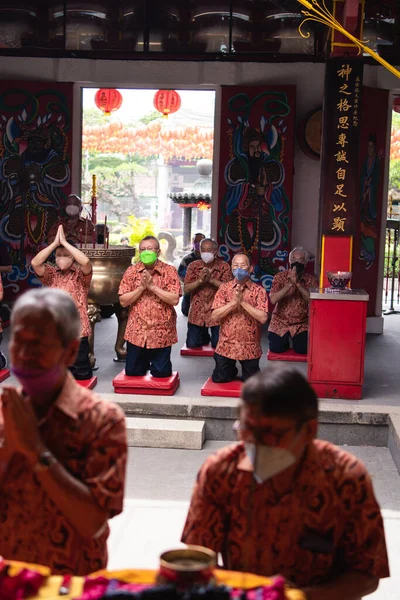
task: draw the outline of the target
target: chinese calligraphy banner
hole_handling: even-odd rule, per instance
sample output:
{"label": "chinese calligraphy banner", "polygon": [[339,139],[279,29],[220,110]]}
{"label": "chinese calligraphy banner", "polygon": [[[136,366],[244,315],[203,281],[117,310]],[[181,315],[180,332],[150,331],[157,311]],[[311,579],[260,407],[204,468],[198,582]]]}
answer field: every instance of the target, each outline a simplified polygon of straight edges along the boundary
{"label": "chinese calligraphy banner", "polygon": [[325,80],[321,169],[321,230],[324,235],[337,235],[348,236],[354,234],[356,222],[356,209],[358,197],[358,183],[357,179],[362,79],[363,71],[363,64],[361,59],[349,59],[341,57],[327,60]]}
{"label": "chinese calligraphy banner", "polygon": [[218,210],[218,240],[222,257],[228,261],[234,252],[245,252],[252,260],[254,267],[253,280],[260,283],[269,291],[274,276],[278,271],[286,268],[290,246],[293,174],[295,97],[295,86],[277,86],[270,87],[238,86],[223,87],[221,115],[219,203]]}

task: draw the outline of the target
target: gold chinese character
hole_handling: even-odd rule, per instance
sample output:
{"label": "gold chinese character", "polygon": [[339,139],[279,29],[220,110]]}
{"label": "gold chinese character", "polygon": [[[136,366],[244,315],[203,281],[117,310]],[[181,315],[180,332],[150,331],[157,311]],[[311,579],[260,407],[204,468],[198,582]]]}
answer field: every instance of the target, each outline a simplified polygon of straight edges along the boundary
{"label": "gold chinese character", "polygon": [[340,99],[339,103],[337,105],[338,110],[341,112],[346,112],[353,106],[351,105],[350,105],[347,99],[347,98],[343,99]]}
{"label": "gold chinese character", "polygon": [[343,201],[341,204],[334,204],[333,207],[333,212],[335,212],[342,211],[347,212],[347,210]]}
{"label": "gold chinese character", "polygon": [[344,117],[339,117],[339,124],[337,127],[338,129],[342,129],[346,130],[349,128],[348,117],[349,116],[342,116]]}
{"label": "gold chinese character", "polygon": [[346,134],[342,133],[340,133],[338,137],[338,141],[337,141],[336,145],[340,145],[343,149],[347,143],[348,144],[347,138]]}
{"label": "gold chinese character", "polygon": [[336,171],[338,181],[339,180],[345,180],[346,173],[346,169],[340,168]]}
{"label": "gold chinese character", "polygon": [[334,155],[336,159],[337,162],[343,162],[348,163],[346,151],[340,150]]}
{"label": "gold chinese character", "polygon": [[342,196],[340,197],[346,198],[347,196],[348,195],[343,193],[344,188],[344,184],[336,184],[336,190],[334,194],[335,195]]}
{"label": "gold chinese character", "polygon": [[347,91],[348,87],[349,87],[348,84],[342,84],[344,85],[340,86],[340,93],[342,93],[346,95],[351,95],[351,92]]}
{"label": "gold chinese character", "polygon": [[349,64],[343,64],[341,69],[337,71],[338,76],[346,79],[347,82],[350,74],[352,71],[352,69]]}
{"label": "gold chinese character", "polygon": [[344,226],[345,228],[346,217],[334,217],[333,222],[331,229],[333,231],[340,231],[345,232]]}

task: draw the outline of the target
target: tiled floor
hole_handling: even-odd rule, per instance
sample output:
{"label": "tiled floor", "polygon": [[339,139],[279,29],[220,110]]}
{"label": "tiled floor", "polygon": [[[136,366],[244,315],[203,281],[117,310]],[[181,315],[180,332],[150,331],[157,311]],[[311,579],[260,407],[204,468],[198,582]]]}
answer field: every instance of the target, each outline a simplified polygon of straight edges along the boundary
{"label": "tiled floor", "polygon": [[[187,510],[193,483],[198,469],[208,454],[225,445],[225,442],[207,442],[202,451],[165,450],[138,448],[130,448],[125,508],[123,514],[111,520],[111,533],[109,546],[110,554],[109,567],[113,569],[129,567],[156,568],[159,554],[164,550],[178,545]],[[398,600],[399,595],[400,577],[398,566],[400,562],[400,479],[388,450],[384,448],[360,447],[345,447],[362,459],[373,477],[376,494],[384,513],[386,534],[393,577],[382,582],[378,592],[368,597],[372,600]]]}

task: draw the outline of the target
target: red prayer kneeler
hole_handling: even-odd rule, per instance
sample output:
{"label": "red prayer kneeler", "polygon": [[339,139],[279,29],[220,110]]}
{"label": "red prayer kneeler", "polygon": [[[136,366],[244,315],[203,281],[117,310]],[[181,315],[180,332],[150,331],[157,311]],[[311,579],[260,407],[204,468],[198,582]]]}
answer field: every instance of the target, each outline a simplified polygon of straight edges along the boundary
{"label": "red prayer kneeler", "polygon": [[275,353],[268,350],[267,356],[267,360],[276,361],[301,362],[307,362],[308,358],[308,355],[299,354],[295,352],[292,348],[291,348],[286,351],[282,353]]}
{"label": "red prayer kneeler", "polygon": [[10,371],[7,369],[4,369],[0,370],[0,382],[2,382],[8,378],[10,377]]}
{"label": "red prayer kneeler", "polygon": [[124,369],[113,379],[114,393],[127,394],[152,395],[169,396],[174,395],[180,384],[179,372],[174,371],[170,377],[162,378],[154,378],[149,372],[144,376],[127,376]]}
{"label": "red prayer kneeler", "polygon": [[207,379],[207,380],[201,389],[201,396],[230,397],[239,398],[241,394],[241,388],[244,383],[240,380],[236,379],[228,383],[214,383],[211,377]]}
{"label": "red prayer kneeler", "polygon": [[97,376],[93,376],[92,378],[84,380],[76,380],[79,385],[81,385],[81,386],[91,390],[92,389],[97,385]]}
{"label": "red prayer kneeler", "polygon": [[180,353],[180,355],[185,356],[192,356],[213,357],[214,355],[215,350],[210,344],[208,345],[207,345],[195,348],[187,348],[186,344],[181,348]]}

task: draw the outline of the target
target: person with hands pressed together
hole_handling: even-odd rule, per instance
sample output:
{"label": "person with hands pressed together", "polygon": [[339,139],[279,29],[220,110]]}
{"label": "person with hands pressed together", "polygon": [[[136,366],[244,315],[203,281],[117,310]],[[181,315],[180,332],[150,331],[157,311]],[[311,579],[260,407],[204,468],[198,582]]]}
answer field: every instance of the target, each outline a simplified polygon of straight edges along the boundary
{"label": "person with hands pressed together", "polygon": [[22,387],[3,385],[0,398],[0,555],[7,559],[47,565],[53,573],[85,575],[107,566],[108,519],[122,512],[127,448],[125,418],[118,406],[105,401],[77,383],[68,370],[79,348],[80,322],[78,310],[71,297],[60,289],[41,289],[27,291],[16,301],[11,317],[10,368]]}
{"label": "person with hands pressed together", "polygon": [[214,299],[212,317],[220,326],[219,340],[214,357],[216,365],[212,375],[212,380],[216,383],[226,383],[232,381],[237,375],[236,361],[240,361],[242,368],[242,377],[244,381],[259,370],[259,360],[262,354],[260,342],[262,325],[266,323],[268,316],[268,301],[267,294],[263,287],[251,281],[252,268],[249,257],[245,254],[238,254],[233,257],[232,264],[232,272],[234,279],[221,285]]}
{"label": "person with hands pressed together", "polygon": [[364,465],[356,457],[326,441],[315,439],[318,425],[318,399],[304,376],[293,365],[273,364],[244,383],[239,409],[239,420],[235,425],[240,443],[225,447],[206,459],[197,477],[182,537],[183,543],[204,546],[222,555],[224,569],[248,572],[267,577],[283,576],[289,585],[303,591],[307,600],[359,600],[376,590],[381,578],[390,577],[382,516],[374,494],[371,479]]}
{"label": "person with hands pressed together", "polygon": [[304,272],[308,259],[308,255],[301,247],[293,249],[289,256],[289,269],[275,275],[270,292],[270,300],[274,307],[268,331],[269,347],[270,351],[276,353],[283,353],[289,349],[291,340],[294,352],[301,354],[307,354],[308,348],[308,312],[310,296],[309,289],[318,287],[318,282],[314,276]]}
{"label": "person with hands pressed together", "polygon": [[216,348],[218,341],[219,329],[218,325],[212,318],[212,306],[215,295],[219,287],[224,283],[232,279],[231,269],[228,263],[217,258],[218,244],[210,238],[205,238],[200,243],[200,259],[189,264],[184,281],[184,294],[190,294],[190,307],[188,317],[188,327],[186,343],[187,348],[198,348],[211,342],[212,347]]}
{"label": "person with hands pressed together", "polygon": [[[90,325],[87,310],[88,295],[92,276],[92,266],[88,257],[81,251],[66,240],[62,224],[60,225],[54,241],[35,256],[31,263],[34,270],[44,286],[63,290],[71,295],[79,311],[81,322],[81,339],[78,354],[74,364],[69,368],[77,380],[86,380],[91,378],[93,374],[90,359],[90,349],[89,345]],[[56,267],[50,265],[45,262],[54,251]]]}
{"label": "person with hands pressed together", "polygon": [[123,277],[119,289],[119,294],[121,306],[125,307],[129,306],[129,313],[125,336],[127,343],[127,352],[125,372],[127,376],[144,376],[149,369],[152,376],[162,378],[172,376],[172,366],[170,358],[172,344],[177,343],[176,314],[174,307],[178,304],[181,293],[181,286],[177,272],[175,268],[159,260],[160,248],[158,239],[152,236],[147,236],[139,243],[139,256],[140,262],[128,268]]}
{"label": "person with hands pressed together", "polygon": [[[193,262],[200,259],[200,242],[205,239],[205,235],[199,232],[194,234],[192,241],[192,248],[191,252],[183,257],[178,267],[178,275],[182,282],[184,281],[187,271],[188,266]],[[189,312],[190,304],[190,294],[185,294],[184,292],[181,304],[181,311],[183,315],[187,317]]]}

